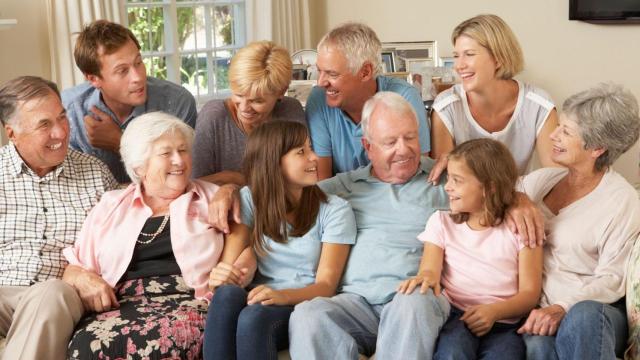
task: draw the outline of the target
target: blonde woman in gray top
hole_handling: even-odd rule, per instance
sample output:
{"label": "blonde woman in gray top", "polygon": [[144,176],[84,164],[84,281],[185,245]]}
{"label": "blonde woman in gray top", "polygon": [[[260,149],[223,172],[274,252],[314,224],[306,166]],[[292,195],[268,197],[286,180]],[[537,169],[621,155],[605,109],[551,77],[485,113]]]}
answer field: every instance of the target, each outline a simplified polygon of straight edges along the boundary
{"label": "blonde woman in gray top", "polygon": [[295,99],[284,96],[292,77],[292,64],[288,50],[269,41],[257,41],[249,44],[238,51],[232,59],[229,69],[229,81],[232,94],[230,98],[212,100],[205,104],[198,114],[193,150],[193,178],[201,178],[219,184],[234,184],[238,186],[244,186],[244,179],[241,174],[242,160],[248,134],[255,128],[266,121],[277,120],[295,121],[306,125],[305,115],[301,104]]}
{"label": "blonde woman in gray top", "polygon": [[480,15],[462,22],[453,30],[452,39],[454,46],[455,70],[461,79],[461,83],[438,95],[433,105],[431,137],[432,149],[431,156],[436,159],[442,158],[453,149],[455,145],[471,139],[487,137],[503,142],[510,150],[516,161],[520,175],[525,173],[533,151],[536,150],[543,166],[552,166],[549,134],[557,127],[558,121],[555,106],[549,96],[542,90],[512,78],[523,69],[523,55],[517,40],[508,25],[497,15]]}

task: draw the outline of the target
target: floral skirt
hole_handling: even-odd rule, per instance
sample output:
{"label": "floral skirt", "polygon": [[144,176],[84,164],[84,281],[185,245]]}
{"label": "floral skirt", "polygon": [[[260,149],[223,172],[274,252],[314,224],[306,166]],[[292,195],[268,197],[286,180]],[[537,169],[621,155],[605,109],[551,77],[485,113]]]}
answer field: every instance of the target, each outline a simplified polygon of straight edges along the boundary
{"label": "floral skirt", "polygon": [[186,286],[181,276],[172,275],[130,280],[118,284],[115,290],[120,305],[118,309],[98,314],[93,313],[83,318],[77,326],[68,348],[68,358],[73,359],[190,359],[201,358],[202,342],[208,304],[204,301],[195,299],[193,290]]}
{"label": "floral skirt", "polygon": [[640,241],[636,241],[629,260],[627,272],[626,287],[626,302],[627,316],[629,331],[628,347],[624,358],[628,360],[636,359],[640,359]]}

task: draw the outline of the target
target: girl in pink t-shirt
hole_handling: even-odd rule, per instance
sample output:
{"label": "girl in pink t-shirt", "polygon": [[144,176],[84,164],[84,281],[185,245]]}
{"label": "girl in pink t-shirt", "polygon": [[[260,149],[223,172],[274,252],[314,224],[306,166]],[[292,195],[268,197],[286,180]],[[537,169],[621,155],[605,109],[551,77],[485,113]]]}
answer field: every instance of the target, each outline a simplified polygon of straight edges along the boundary
{"label": "girl in pink t-shirt", "polygon": [[428,220],[425,231],[417,237],[426,244],[418,275],[401,283],[397,291],[407,294],[419,286],[422,294],[431,288],[437,297],[442,292],[451,305],[450,314],[439,335],[434,359],[464,358],[469,359],[524,359],[525,349],[522,339],[516,332],[519,320],[537,305],[541,290],[542,264],[542,248],[525,248],[503,221],[507,208],[515,202],[515,185],[518,175],[516,165],[508,149],[498,141],[487,139],[476,139],[461,144],[449,155],[448,178],[445,188],[449,196],[451,213],[437,211]]}

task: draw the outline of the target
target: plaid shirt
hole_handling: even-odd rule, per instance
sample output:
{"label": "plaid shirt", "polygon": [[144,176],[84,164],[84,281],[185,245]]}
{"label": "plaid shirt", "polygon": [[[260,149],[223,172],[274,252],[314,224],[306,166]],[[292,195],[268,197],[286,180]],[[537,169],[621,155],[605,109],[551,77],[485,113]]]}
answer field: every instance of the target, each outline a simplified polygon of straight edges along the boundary
{"label": "plaid shirt", "polygon": [[53,278],[61,278],[67,263],[61,250],[73,244],[88,212],[97,202],[102,194],[117,187],[117,182],[104,164],[92,156],[70,149],[62,164],[41,178],[28,167],[19,155],[14,145],[10,143],[0,149],[0,286],[26,286]]}

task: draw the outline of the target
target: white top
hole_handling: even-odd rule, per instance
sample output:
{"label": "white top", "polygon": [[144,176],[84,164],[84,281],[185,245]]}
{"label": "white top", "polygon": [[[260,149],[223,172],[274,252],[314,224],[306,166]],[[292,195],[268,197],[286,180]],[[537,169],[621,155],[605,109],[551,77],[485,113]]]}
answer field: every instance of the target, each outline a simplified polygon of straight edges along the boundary
{"label": "white top", "polygon": [[500,131],[491,133],[481,127],[473,117],[470,110],[466,94],[461,84],[457,84],[438,95],[434,101],[433,108],[438,114],[451,135],[455,144],[460,144],[471,139],[484,138],[491,138],[502,142],[509,148],[516,162],[520,175],[525,173],[530,159],[535,147],[537,136],[544,125],[549,114],[555,106],[548,94],[543,90],[516,80],[519,88],[517,103],[511,118],[505,128]]}
{"label": "white top", "polygon": [[558,215],[554,215],[544,204],[543,199],[567,173],[567,169],[557,168],[544,168],[533,172],[522,179],[520,187],[541,209],[545,217],[547,238],[544,250],[544,266],[542,306],[557,304],[561,306],[567,311],[576,303],[585,300],[592,300],[604,303],[613,303],[625,295],[626,265],[635,240],[640,232],[640,202],[634,189],[623,177],[611,169],[607,171],[595,189],[589,194],[560,210]]}

